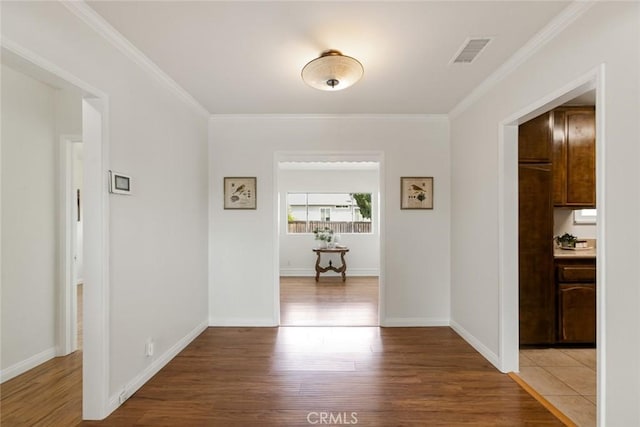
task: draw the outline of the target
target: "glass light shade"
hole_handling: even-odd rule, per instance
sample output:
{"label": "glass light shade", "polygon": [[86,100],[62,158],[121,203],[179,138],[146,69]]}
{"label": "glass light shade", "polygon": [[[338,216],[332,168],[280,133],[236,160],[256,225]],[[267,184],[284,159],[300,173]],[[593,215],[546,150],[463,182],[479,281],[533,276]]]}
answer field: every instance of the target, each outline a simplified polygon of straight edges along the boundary
{"label": "glass light shade", "polygon": [[302,78],[305,83],[314,88],[325,91],[336,91],[348,88],[358,81],[362,77],[364,72],[362,64],[354,58],[342,55],[338,50],[330,50],[323,53],[320,57],[313,60],[306,64],[302,71]]}

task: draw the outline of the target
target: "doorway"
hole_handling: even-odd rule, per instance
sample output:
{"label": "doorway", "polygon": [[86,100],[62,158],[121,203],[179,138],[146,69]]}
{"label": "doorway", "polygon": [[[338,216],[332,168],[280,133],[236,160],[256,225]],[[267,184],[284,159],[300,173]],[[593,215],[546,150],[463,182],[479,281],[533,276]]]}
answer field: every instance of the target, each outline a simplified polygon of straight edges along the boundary
{"label": "doorway", "polygon": [[381,309],[381,244],[381,197],[380,193],[381,163],[378,159],[357,160],[352,157],[342,160],[337,154],[329,158],[325,156],[301,156],[281,158],[276,163],[278,206],[278,313],[280,326],[379,326]]}
{"label": "doorway", "polygon": [[[75,76],[18,45],[2,39],[2,64],[53,90],[66,90],[76,94],[79,105],[78,123],[82,134],[84,160],[83,169],[83,188],[86,192],[81,192],[81,207],[83,243],[82,251],[83,311],[82,315],[83,327],[81,366],[77,370],[77,376],[81,376],[82,409],[75,416],[82,419],[102,419],[109,413],[108,352],[108,196],[106,183],[107,159],[107,95],[84,82]],[[78,314],[73,308],[77,294],[72,292],[68,284],[73,282],[71,275],[71,264],[66,248],[70,247],[67,219],[72,215],[64,213],[62,209],[71,209],[73,205],[62,175],[67,175],[67,169],[60,169],[61,149],[64,145],[59,143],[55,133],[61,130],[54,122],[59,119],[53,116],[48,148],[51,152],[52,177],[47,177],[47,182],[57,183],[49,196],[53,200],[68,200],[69,204],[54,203],[60,207],[47,210],[51,213],[50,223],[53,230],[50,241],[42,242],[41,246],[54,248],[55,255],[52,259],[56,271],[51,278],[54,284],[50,290],[53,319],[49,322],[54,333],[54,348],[28,358],[9,367],[11,378],[24,374],[46,361],[52,364],[54,356],[70,353],[78,344],[77,334],[73,332],[78,324],[71,318]],[[36,376],[35,382],[42,381],[41,376]],[[3,368],[3,381],[7,379]],[[3,282],[3,288],[10,285]],[[57,100],[48,105],[56,105]],[[11,286],[19,286],[19,281]],[[43,407],[34,409],[47,410]]]}
{"label": "doorway", "polygon": [[[517,372],[531,362],[528,357],[519,358],[520,333],[519,328],[519,298],[518,285],[519,281],[518,194],[518,126],[562,105],[582,95],[595,92],[596,188],[596,198],[599,220],[603,218],[606,211],[603,180],[604,172],[603,152],[605,143],[603,127],[604,107],[604,65],[584,75],[562,88],[510,117],[500,124],[500,149],[499,153],[501,168],[499,176],[500,194],[500,240],[501,316],[500,326],[501,368],[502,372]],[[597,267],[595,275],[596,332],[598,339],[596,353],[598,362],[592,361],[596,372],[597,386],[591,404],[604,398],[604,365],[601,363],[606,352],[606,341],[604,335],[604,317],[602,316],[604,279],[604,231],[600,220],[594,228],[597,242],[595,250]],[[557,268],[552,274],[552,278],[557,279],[558,273]],[[602,413],[598,410],[595,418],[602,418]],[[587,360],[577,361],[583,364],[592,362]],[[564,371],[572,370],[563,367]]]}
{"label": "doorway", "polygon": [[83,270],[83,219],[84,215],[83,202],[84,193],[83,180],[83,147],[81,135],[61,135],[60,140],[60,153],[59,157],[60,185],[61,250],[63,255],[60,260],[64,263],[61,267],[60,308],[58,356],[64,356],[82,348],[82,324]]}

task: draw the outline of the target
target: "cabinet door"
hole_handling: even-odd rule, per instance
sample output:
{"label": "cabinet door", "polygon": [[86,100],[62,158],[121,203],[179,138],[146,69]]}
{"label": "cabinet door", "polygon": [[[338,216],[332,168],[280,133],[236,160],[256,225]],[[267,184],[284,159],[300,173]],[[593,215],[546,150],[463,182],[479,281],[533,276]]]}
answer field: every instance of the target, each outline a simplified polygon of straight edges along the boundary
{"label": "cabinet door", "polygon": [[519,162],[524,163],[541,163],[551,162],[552,158],[552,143],[550,123],[551,114],[547,112],[520,125],[518,135],[518,152]]}
{"label": "cabinet door", "polygon": [[553,122],[552,126],[553,130],[553,158],[552,162],[553,166],[553,197],[555,206],[566,206],[567,182],[567,149],[565,133],[565,114],[564,110],[555,110],[551,113]]}
{"label": "cabinet door", "polygon": [[553,157],[554,181],[553,190],[555,206],[564,207],[595,207],[595,110],[590,107],[567,107],[553,110],[551,124],[553,131],[553,143],[552,147]]}
{"label": "cabinet door", "polygon": [[550,344],[555,342],[556,328],[556,294],[553,273],[553,245],[552,172],[550,163],[544,164],[519,164],[519,323],[521,344]]}
{"label": "cabinet door", "polygon": [[596,342],[596,297],[595,284],[570,285],[562,284],[559,288],[559,329],[558,334],[560,343],[580,343],[591,344]]}
{"label": "cabinet door", "polygon": [[567,110],[566,115],[567,172],[566,205],[571,206],[595,207],[596,199],[595,184],[595,116],[594,111],[586,110]]}

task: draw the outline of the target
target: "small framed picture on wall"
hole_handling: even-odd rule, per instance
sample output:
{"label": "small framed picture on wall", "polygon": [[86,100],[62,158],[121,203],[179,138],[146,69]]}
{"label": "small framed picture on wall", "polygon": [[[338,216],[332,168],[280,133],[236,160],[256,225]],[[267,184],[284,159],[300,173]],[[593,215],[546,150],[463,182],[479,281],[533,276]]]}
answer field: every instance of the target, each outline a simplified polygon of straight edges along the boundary
{"label": "small framed picture on wall", "polygon": [[401,177],[401,209],[433,209],[433,177]]}
{"label": "small framed picture on wall", "polygon": [[224,177],[224,209],[257,209],[257,181],[256,177]]}

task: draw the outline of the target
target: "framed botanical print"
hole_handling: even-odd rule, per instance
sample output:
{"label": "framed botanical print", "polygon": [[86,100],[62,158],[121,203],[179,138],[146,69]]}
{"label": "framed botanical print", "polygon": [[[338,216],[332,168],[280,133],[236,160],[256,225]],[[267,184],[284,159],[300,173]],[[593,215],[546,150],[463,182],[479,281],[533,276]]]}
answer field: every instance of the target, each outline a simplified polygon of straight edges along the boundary
{"label": "framed botanical print", "polygon": [[401,209],[433,209],[433,177],[401,177]]}
{"label": "framed botanical print", "polygon": [[256,177],[224,177],[224,209],[256,209],[257,206],[256,201],[257,196]]}

